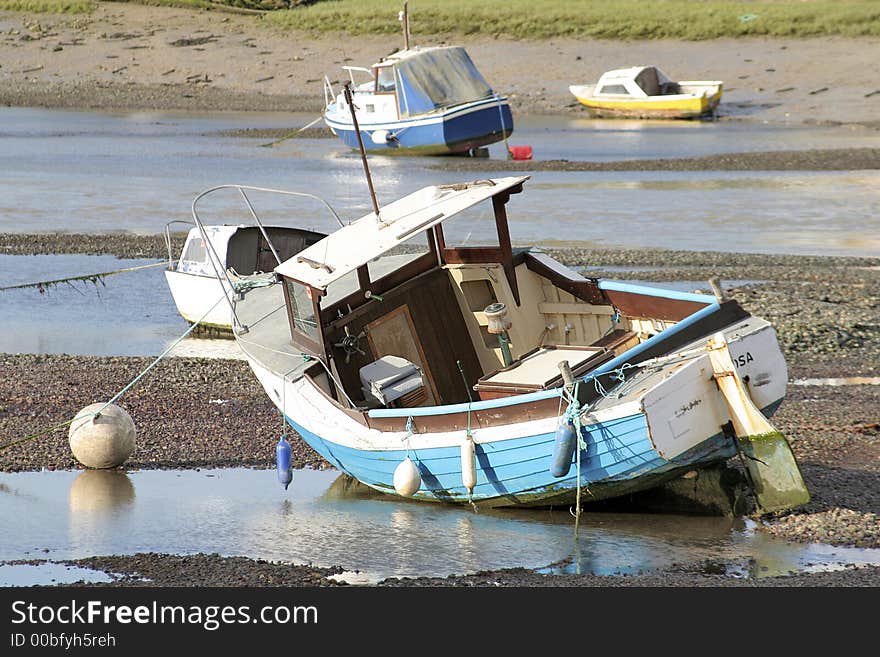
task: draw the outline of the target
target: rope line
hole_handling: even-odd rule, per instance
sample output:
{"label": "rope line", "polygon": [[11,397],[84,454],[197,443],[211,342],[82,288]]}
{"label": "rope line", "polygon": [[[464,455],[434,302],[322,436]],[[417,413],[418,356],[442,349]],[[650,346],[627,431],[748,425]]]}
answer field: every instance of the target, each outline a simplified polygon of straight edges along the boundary
{"label": "rope line", "polygon": [[63,283],[70,283],[76,281],[86,281],[96,283],[102,278],[111,275],[150,268],[158,266],[165,266],[166,262],[163,260],[159,262],[110,271],[76,276],[46,281],[41,281],[0,287],[0,291],[5,291],[35,287],[39,289]]}

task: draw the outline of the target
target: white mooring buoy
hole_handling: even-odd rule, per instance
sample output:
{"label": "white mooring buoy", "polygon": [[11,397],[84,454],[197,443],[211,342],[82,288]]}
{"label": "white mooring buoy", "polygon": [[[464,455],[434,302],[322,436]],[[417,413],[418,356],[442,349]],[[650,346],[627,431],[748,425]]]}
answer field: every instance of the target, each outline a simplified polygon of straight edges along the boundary
{"label": "white mooring buoy", "polygon": [[421,477],[418,468],[408,456],[395,468],[393,479],[394,488],[399,495],[407,497],[411,496],[421,488]]}
{"label": "white mooring buoy", "polygon": [[[114,404],[95,403],[83,408],[76,416],[69,429],[69,444],[75,458],[85,467],[95,469],[113,468],[123,464],[134,451],[136,431],[132,418],[125,410]],[[99,411],[99,416],[94,416]]]}

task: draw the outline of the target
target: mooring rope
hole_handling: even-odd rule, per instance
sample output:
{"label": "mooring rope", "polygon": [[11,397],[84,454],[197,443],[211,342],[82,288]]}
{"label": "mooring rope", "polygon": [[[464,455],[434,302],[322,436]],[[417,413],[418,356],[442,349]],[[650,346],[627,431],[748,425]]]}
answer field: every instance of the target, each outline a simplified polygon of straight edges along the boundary
{"label": "mooring rope", "polygon": [[581,407],[578,396],[580,381],[576,381],[571,392],[565,387],[562,388],[560,398],[565,397],[569,404],[565,412],[566,421],[571,423],[575,429],[576,439],[576,458],[577,480],[574,535],[576,540],[578,536],[579,522],[581,511],[581,451],[586,450],[587,446],[582,436],[581,411]]}
{"label": "mooring rope", "polygon": [[63,283],[70,283],[76,281],[86,281],[96,283],[103,278],[111,275],[166,265],[166,260],[160,262],[136,266],[105,272],[81,275],[70,277],[46,281],[41,281],[0,287],[0,291],[4,291],[35,287],[42,290],[47,287]]}
{"label": "mooring rope", "polygon": [[323,114],[312,121],[306,125],[280,138],[273,141],[262,144],[261,143],[261,147],[271,147],[275,145],[293,137],[311,127],[317,123],[323,118]]}
{"label": "mooring rope", "polygon": [[46,435],[60,428],[71,425],[75,421],[91,417],[97,418],[104,410],[131,389],[184,339],[226,298],[225,295],[216,302],[194,323],[149,365],[119,391],[97,411],[79,416],[56,424],[35,433],[16,440],[0,444],[0,452],[8,448]]}

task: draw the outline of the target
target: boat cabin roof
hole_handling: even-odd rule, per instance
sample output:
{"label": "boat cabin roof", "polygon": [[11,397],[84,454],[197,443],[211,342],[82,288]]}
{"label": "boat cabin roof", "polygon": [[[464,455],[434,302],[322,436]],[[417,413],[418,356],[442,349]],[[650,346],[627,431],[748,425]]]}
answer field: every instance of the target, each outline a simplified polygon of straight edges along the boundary
{"label": "boat cabin roof", "polygon": [[343,227],[276,267],[275,273],[324,291],[330,284],[401,244],[480,202],[491,198],[522,184],[530,176],[520,176],[480,180],[463,183],[427,186],[381,208],[378,217],[372,212]]}
{"label": "boat cabin roof", "polygon": [[453,57],[460,56],[457,51],[466,52],[464,48],[460,46],[436,46],[422,47],[416,46],[412,48],[399,50],[381,59],[371,67],[376,68],[391,65],[395,65],[407,60],[415,58],[426,58],[430,55],[447,55]]}
{"label": "boat cabin roof", "polygon": [[638,97],[661,95],[662,86],[672,81],[659,68],[652,66],[635,66],[625,68],[608,71],[602,75],[596,85],[596,94],[616,94],[621,93]]}
{"label": "boat cabin roof", "polygon": [[[444,108],[476,101],[492,97],[494,93],[463,47],[456,46],[414,48],[398,51],[373,65],[373,70],[377,72],[376,90],[381,93],[395,92],[398,96],[400,116],[407,117],[428,113]],[[393,69],[393,75],[389,77],[386,71],[383,82],[382,69]]]}

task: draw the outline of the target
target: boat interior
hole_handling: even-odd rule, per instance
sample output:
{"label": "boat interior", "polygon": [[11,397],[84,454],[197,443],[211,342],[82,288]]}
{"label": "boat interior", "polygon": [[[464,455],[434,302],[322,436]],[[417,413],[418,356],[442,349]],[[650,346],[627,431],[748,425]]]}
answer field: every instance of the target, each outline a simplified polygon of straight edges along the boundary
{"label": "boat interior", "polygon": [[[421,232],[335,279],[323,289],[286,276],[279,266],[275,278],[283,284],[251,289],[236,302],[241,347],[274,372],[293,380],[306,375],[326,396],[345,409],[363,414],[370,409],[452,405],[500,398],[559,387],[563,382],[558,363],[567,360],[575,376],[584,376],[714,303],[711,326],[704,325],[681,333],[667,344],[653,344],[641,357],[656,356],[747,315],[733,301],[718,305],[713,295],[674,295],[662,290],[586,278],[538,250],[511,248],[506,206],[511,196],[522,190],[523,178],[494,194],[489,190],[481,201]],[[332,267],[309,258],[322,247],[322,242],[294,258],[323,273]],[[465,185],[486,185],[487,180]]]}
{"label": "boat interior", "polygon": [[[207,233],[218,258],[224,261],[224,268],[237,275],[247,275],[259,272],[271,272],[278,264],[278,260],[284,261],[325,237],[324,234],[303,229],[274,226],[262,227],[254,226],[221,226],[222,231],[212,231],[215,227],[208,227]],[[210,265],[208,248],[199,230],[195,228],[190,231],[177,264],[177,270],[194,273],[204,270],[205,275],[215,275]],[[277,260],[273,251],[279,256]]]}

